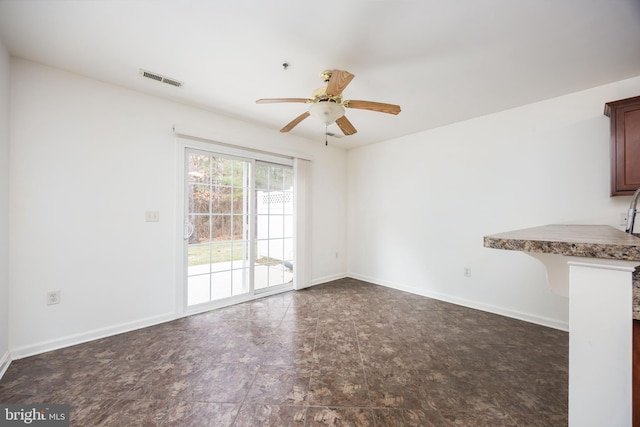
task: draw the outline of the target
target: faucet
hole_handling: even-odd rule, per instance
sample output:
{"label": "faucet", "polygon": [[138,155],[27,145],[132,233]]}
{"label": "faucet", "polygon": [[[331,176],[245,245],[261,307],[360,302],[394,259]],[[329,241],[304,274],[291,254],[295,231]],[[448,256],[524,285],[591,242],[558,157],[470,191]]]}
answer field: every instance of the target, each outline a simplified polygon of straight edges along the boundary
{"label": "faucet", "polygon": [[628,212],[627,217],[626,232],[633,235],[634,224],[635,220],[635,216],[637,212],[637,204],[640,197],[640,187],[635,192],[632,199]]}

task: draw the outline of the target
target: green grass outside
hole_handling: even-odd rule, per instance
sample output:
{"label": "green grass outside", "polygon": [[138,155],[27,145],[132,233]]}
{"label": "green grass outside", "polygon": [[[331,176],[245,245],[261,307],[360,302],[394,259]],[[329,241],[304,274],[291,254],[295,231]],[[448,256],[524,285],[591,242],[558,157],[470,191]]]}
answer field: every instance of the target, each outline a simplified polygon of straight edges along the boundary
{"label": "green grass outside", "polygon": [[227,262],[234,260],[239,260],[243,259],[243,241],[229,241],[229,242],[206,244],[197,244],[189,245],[188,250],[188,265],[192,266],[212,263]]}
{"label": "green grass outside", "polygon": [[[188,265],[193,266],[213,263],[234,261],[243,259],[243,246],[242,241],[229,242],[209,244],[193,244],[188,246]],[[277,264],[281,262],[280,260],[266,257],[262,257],[255,260],[255,264]],[[246,256],[248,259],[248,252]]]}

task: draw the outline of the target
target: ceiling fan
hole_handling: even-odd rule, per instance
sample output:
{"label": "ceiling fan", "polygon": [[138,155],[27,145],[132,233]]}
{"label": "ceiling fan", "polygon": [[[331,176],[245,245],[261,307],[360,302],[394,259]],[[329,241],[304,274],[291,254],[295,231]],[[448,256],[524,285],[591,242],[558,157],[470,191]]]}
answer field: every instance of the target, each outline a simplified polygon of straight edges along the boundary
{"label": "ceiling fan", "polygon": [[315,90],[312,94],[312,98],[271,98],[259,99],[255,102],[259,104],[268,103],[302,103],[311,104],[308,110],[297,117],[282,128],[279,132],[288,132],[309,116],[317,117],[327,126],[335,122],[344,134],[348,136],[358,132],[345,115],[345,108],[361,109],[397,115],[401,110],[398,105],[377,102],[357,100],[342,100],[342,93],[355,76],[347,71],[335,69],[336,70],[326,70],[321,73],[321,78],[326,85]]}

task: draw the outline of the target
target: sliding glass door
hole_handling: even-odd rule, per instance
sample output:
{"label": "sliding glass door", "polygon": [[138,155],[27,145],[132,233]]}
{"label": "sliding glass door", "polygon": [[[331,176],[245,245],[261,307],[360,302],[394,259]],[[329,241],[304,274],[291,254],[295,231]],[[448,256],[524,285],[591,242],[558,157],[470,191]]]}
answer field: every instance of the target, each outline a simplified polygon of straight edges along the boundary
{"label": "sliding glass door", "polygon": [[293,257],[293,174],[291,166],[257,162],[253,159],[240,158],[187,148],[185,155],[185,238],[187,305],[191,306],[219,301],[281,286],[292,285]]}

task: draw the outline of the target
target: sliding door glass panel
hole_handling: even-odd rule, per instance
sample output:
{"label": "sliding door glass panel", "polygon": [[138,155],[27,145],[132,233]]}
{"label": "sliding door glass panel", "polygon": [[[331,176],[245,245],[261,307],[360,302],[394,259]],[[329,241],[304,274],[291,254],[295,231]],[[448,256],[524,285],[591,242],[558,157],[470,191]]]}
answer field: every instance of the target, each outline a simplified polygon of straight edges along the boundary
{"label": "sliding door glass panel", "polygon": [[250,245],[249,220],[250,216],[248,195],[251,194],[250,173],[251,162],[223,157],[200,151],[187,150],[187,180],[186,184],[187,210],[187,220],[193,230],[187,241],[187,304],[192,305],[214,301],[250,292],[249,271],[251,266],[248,249]]}
{"label": "sliding door glass panel", "polygon": [[292,243],[293,227],[293,171],[291,167],[257,162],[255,170],[255,193],[256,215],[255,275],[254,284],[256,290],[279,286],[292,283],[293,277],[293,247]]}

